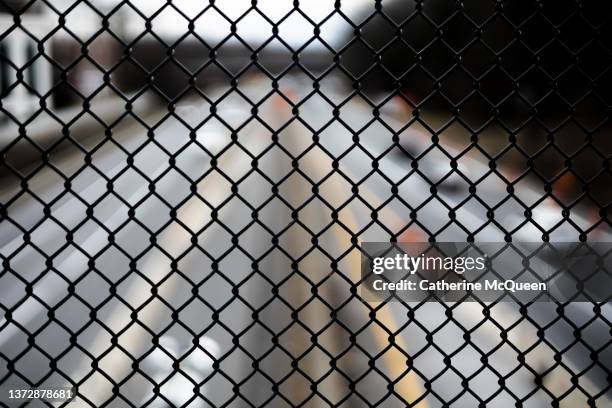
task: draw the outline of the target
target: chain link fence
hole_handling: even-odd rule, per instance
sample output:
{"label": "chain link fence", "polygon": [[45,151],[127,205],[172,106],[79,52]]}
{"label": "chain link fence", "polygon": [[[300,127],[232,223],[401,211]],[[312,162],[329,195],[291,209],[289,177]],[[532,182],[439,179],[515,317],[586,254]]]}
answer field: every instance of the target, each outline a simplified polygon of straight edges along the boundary
{"label": "chain link fence", "polygon": [[417,1],[242,1],[0,0],[0,107],[1,163],[0,384],[3,389],[71,388],[76,396],[70,401],[1,399],[1,406],[34,406],[345,407],[611,406],[612,314],[608,302],[447,302],[367,301],[362,297],[359,259],[363,242],[505,242],[609,241],[612,11],[606,1],[431,0]]}

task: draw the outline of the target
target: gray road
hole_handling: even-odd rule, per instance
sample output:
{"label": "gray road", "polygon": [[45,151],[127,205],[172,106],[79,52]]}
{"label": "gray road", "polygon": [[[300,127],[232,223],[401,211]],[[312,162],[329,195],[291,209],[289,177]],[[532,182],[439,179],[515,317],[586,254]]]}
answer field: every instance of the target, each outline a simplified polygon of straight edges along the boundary
{"label": "gray road", "polygon": [[[2,306],[14,309],[11,319],[0,320],[0,351],[12,359],[24,352],[15,368],[32,382],[48,374],[48,360],[40,350],[59,358],[58,371],[45,381],[49,386],[67,383],[59,371],[80,384],[78,406],[99,405],[112,398],[114,385],[133,403],[154,406],[288,406],[306,401],[305,406],[329,406],[329,402],[354,407],[380,402],[381,407],[403,406],[398,397],[412,401],[425,392],[424,379],[434,379],[421,407],[436,407],[462,393],[461,377],[469,377],[470,388],[483,397],[498,393],[498,375],[507,375],[518,366],[517,351],[526,352],[529,365],[547,373],[545,383],[554,395],[570,394],[564,401],[569,407],[584,404],[584,394],[572,386],[570,372],[554,362],[555,347],[561,348],[575,340],[569,323],[584,324],[593,316],[588,304],[571,304],[564,318],[545,332],[548,343],[539,341],[534,324],[521,318],[517,305],[503,302],[491,310],[491,319],[483,319],[483,306],[476,303],[456,305],[430,303],[416,309],[414,320],[409,320],[402,304],[379,305],[350,301],[350,282],[358,280],[358,254],[350,250],[350,234],[331,218],[331,207],[342,208],[337,218],[363,241],[388,241],[390,231],[399,231],[408,223],[410,210],[398,200],[389,201],[379,213],[379,224],[362,230],[371,221],[368,205],[375,208],[392,196],[389,184],[378,175],[363,179],[371,170],[371,156],[379,156],[392,144],[390,131],[375,123],[360,133],[359,146],[344,154],[354,142],[351,135],[371,118],[371,109],[357,100],[345,105],[334,125],[325,126],[333,114],[331,106],[317,98],[299,108],[301,121],[283,126],[293,113],[282,97],[274,96],[258,110],[258,118],[240,129],[237,137],[243,148],[233,145],[231,132],[215,118],[198,129],[195,141],[219,157],[216,169],[211,168],[209,155],[189,140],[189,131],[176,119],[167,119],[156,131],[154,141],[139,151],[130,167],[123,152],[110,142],[94,156],[93,163],[100,173],[89,168],[72,178],[71,194],[52,170],[46,168],[29,183],[28,189],[47,202],[54,200],[50,218],[45,218],[41,202],[25,192],[10,208],[9,216],[21,227],[32,231],[30,238],[38,250],[24,242],[23,232],[6,220],[0,226],[0,254],[17,254],[0,280]],[[422,176],[414,175],[399,186],[398,196],[416,208],[431,196],[425,177],[438,180],[451,170],[446,157],[434,151],[419,166]],[[602,319],[590,323],[582,343],[563,356],[563,363],[574,372],[591,363],[586,345],[603,348],[609,337],[609,324]],[[448,209],[434,200],[419,209],[418,222],[429,231],[445,230],[437,237],[441,241],[465,241],[466,233],[456,225],[446,226]],[[251,118],[250,107],[236,94],[219,106],[218,115],[233,127]],[[409,172],[411,161],[396,151],[379,159],[379,171],[394,182]],[[457,219],[473,231],[486,222],[486,209],[473,199],[458,210]],[[467,185],[456,174],[449,176],[439,194],[450,205],[458,205],[467,195]],[[523,369],[511,375],[504,386],[520,397],[535,390],[533,374]],[[328,177],[334,163],[322,149],[312,146],[312,133],[303,123],[319,131],[319,145],[340,159],[340,169],[353,183],[360,182],[359,198],[352,198],[351,185],[338,173]],[[178,107],[177,114],[189,124],[199,124],[209,113],[209,107],[195,101]],[[604,371],[595,367],[580,377],[580,387],[595,395],[608,384]],[[396,343],[415,357],[412,372],[398,383],[389,397],[385,377],[400,378],[405,370],[405,356],[388,342],[389,333],[396,334]],[[549,229],[560,219],[560,209],[548,200],[534,211],[535,222]],[[523,207],[511,201],[495,214],[501,225],[510,229],[520,222]],[[136,151],[147,136],[143,129],[129,129],[115,136],[128,151]],[[542,325],[557,318],[553,305],[541,303],[530,307],[530,317]],[[497,180],[485,181],[477,194],[489,203],[507,195]],[[430,143],[422,133],[403,133],[402,144],[419,152]],[[489,167],[471,158],[459,167],[470,178],[479,178]],[[465,342],[462,327],[474,329],[470,342],[488,353],[489,368],[476,375],[482,353]],[[84,163],[80,155],[63,155],[57,167],[72,174]],[[535,241],[542,233],[533,225],[525,225],[512,236],[517,241]],[[478,242],[502,241],[500,229],[488,225],[477,234]],[[309,87],[296,78],[285,83],[282,91],[297,98]],[[575,241],[577,231],[567,223],[554,231],[553,240]],[[515,398],[505,390],[490,400],[490,406],[513,406]],[[536,185],[517,192],[523,202],[534,203],[541,198]],[[525,406],[549,405],[551,396],[539,390]],[[478,400],[467,392],[453,406],[474,407]],[[262,91],[257,81],[242,85],[246,94]],[[168,171],[168,156],[162,149],[176,153],[176,169]],[[324,180],[314,201],[310,180]],[[149,379],[164,383],[156,400]],[[340,256],[339,273],[331,273],[330,262]],[[371,371],[365,351],[377,359],[375,371]],[[68,329],[76,333],[77,347],[70,347]],[[73,229],[73,245],[67,244],[65,227]],[[272,134],[263,123],[278,131],[278,145],[272,142]],[[499,338],[503,328],[512,328],[506,342]],[[356,332],[360,349],[351,344],[350,331]],[[451,368],[443,361],[444,353],[453,353]],[[156,232],[156,243],[151,249],[148,230]],[[384,117],[391,126],[402,126],[393,116]],[[35,334],[35,344],[29,345],[25,330]],[[313,394],[308,377],[320,379]],[[191,402],[194,385],[199,387],[200,398]],[[113,399],[109,406],[127,406],[124,400]],[[87,206],[95,203],[92,220],[87,218]],[[287,152],[300,159],[297,171]],[[21,384],[19,377],[11,376],[6,384]],[[103,176],[114,180],[112,195]],[[355,393],[349,392],[349,382],[358,380]],[[329,317],[332,308],[340,308],[336,320]],[[339,357],[333,370],[328,353]],[[603,306],[603,316],[612,317],[609,305]],[[155,192],[150,191],[146,178],[155,181]],[[31,282],[33,296],[27,296],[26,282]],[[48,306],[53,306],[54,319],[48,320]],[[276,196],[270,188],[282,180]],[[45,265],[45,256],[53,256],[53,265]],[[597,402],[604,406],[610,402],[602,395]],[[258,156],[256,172],[251,171],[254,156]],[[572,217],[579,224],[588,222],[578,215]],[[318,241],[313,247],[311,230],[316,232]],[[292,209],[299,209],[298,219],[292,219]],[[328,90],[339,98],[343,90]],[[275,395],[272,381],[281,383]],[[177,208],[174,220],[168,205]],[[451,306],[453,321],[445,316]],[[0,365],[0,377],[8,371]],[[309,291],[315,282],[318,292]]]}

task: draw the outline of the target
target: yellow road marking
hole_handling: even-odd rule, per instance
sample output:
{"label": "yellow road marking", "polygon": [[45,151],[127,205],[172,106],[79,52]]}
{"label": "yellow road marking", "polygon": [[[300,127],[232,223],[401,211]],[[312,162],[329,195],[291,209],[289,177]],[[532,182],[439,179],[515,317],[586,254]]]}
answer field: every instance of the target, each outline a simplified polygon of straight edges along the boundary
{"label": "yellow road marking", "polygon": [[[394,335],[395,346],[388,349],[382,356],[388,370],[387,374],[395,384],[394,390],[401,398],[410,403],[419,400],[425,393],[416,374],[412,371],[407,372],[406,357],[400,350],[407,350],[404,342],[400,335]],[[398,326],[388,307],[383,307],[376,310],[376,320],[382,325],[394,333],[398,333]],[[353,251],[351,255],[346,257],[351,280],[355,283],[359,281],[361,268],[357,252]],[[374,324],[373,329],[374,338],[380,350],[385,349],[389,344],[388,333],[379,326]],[[345,225],[352,231],[358,231],[357,222],[352,212],[349,208],[348,211],[341,211],[338,216],[341,223]],[[307,155],[306,160],[310,161],[311,167],[324,176],[321,171],[322,165],[327,159],[319,150],[314,149],[320,157],[318,161],[311,155]],[[428,408],[427,402],[423,399],[413,406],[419,408]],[[341,235],[337,229],[331,228],[340,243],[346,238]],[[339,182],[330,176],[330,182],[337,184],[337,192],[342,190]],[[372,198],[371,194],[359,193],[366,198]]]}
{"label": "yellow road marking", "polygon": [[[389,371],[389,375],[392,381],[397,381],[395,387],[395,392],[400,395],[403,399],[410,403],[414,402],[423,396],[424,391],[416,375],[413,371],[407,372],[406,357],[400,350],[407,352],[407,348],[402,338],[398,333],[398,325],[394,317],[391,313],[388,307],[383,307],[376,310],[376,320],[383,326],[390,330],[394,335],[395,346],[386,351],[382,356]],[[357,283],[360,279],[360,273],[361,267],[357,252],[353,251],[352,256],[347,256],[346,259],[352,280]],[[380,349],[383,349],[389,345],[388,333],[379,326],[374,326],[373,332],[376,341]],[[339,215],[340,221],[352,230],[355,230],[356,223],[353,216],[342,212],[345,216]],[[414,407],[424,408],[428,407],[426,401],[422,400]],[[337,234],[337,229],[333,229]]]}

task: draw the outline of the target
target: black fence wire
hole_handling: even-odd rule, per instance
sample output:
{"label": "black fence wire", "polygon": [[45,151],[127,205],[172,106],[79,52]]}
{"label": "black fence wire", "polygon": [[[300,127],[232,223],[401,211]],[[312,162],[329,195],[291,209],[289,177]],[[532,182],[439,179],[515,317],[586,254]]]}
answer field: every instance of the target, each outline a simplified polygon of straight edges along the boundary
{"label": "black fence wire", "polygon": [[1,406],[227,406],[469,407],[610,406],[611,316],[608,302],[456,302],[367,301],[362,297],[359,258],[362,241],[494,242],[605,241],[609,229],[612,73],[612,9],[606,1],[445,0],[348,2],[272,2],[94,1],[0,1],[1,168],[0,389],[72,388],[73,400],[0,400]]}

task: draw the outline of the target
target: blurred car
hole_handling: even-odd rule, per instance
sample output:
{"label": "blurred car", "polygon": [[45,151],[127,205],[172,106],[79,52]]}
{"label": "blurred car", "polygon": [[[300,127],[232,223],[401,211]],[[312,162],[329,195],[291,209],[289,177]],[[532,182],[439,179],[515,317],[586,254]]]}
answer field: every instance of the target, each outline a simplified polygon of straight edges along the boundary
{"label": "blurred car", "polygon": [[[575,4],[550,1],[527,3],[514,0],[495,2],[431,0],[423,2],[394,1],[381,3],[379,13],[372,4],[355,21],[360,23],[346,35],[340,62],[364,95],[375,101],[385,100],[391,94],[398,95],[414,115],[437,115],[447,120],[455,120],[478,136],[489,128],[496,133],[495,150],[500,151],[510,144],[516,158],[508,161],[520,172],[529,171],[536,183],[551,183],[551,192],[566,205],[573,206],[576,200],[589,212],[596,213],[612,199],[609,184],[612,178],[609,171],[602,171],[602,164],[612,151],[612,141],[606,136],[612,128],[608,109],[612,100],[612,72],[609,68],[612,45],[612,26],[610,22],[610,4],[606,2],[582,3],[578,14]],[[589,185],[588,195],[582,186],[586,181]]]}

